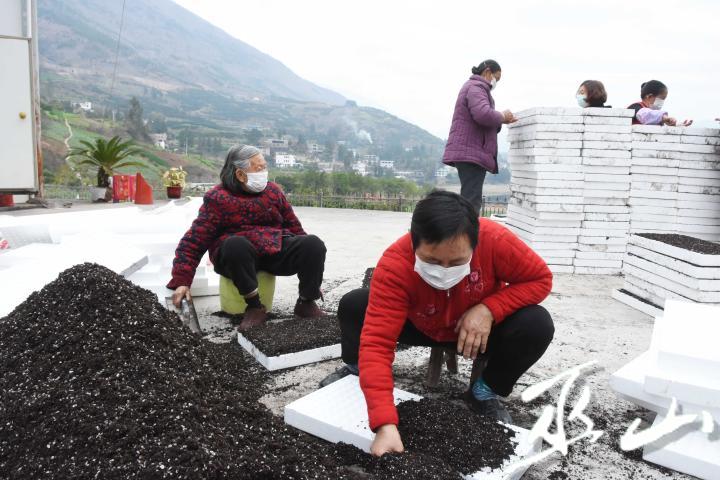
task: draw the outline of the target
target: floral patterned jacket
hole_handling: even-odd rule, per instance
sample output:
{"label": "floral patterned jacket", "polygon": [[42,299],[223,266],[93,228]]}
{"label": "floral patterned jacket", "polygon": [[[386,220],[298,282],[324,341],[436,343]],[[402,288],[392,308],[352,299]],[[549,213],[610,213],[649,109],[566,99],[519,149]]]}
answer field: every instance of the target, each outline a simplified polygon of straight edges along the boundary
{"label": "floral patterned jacket", "polygon": [[219,184],[206,193],[196,219],[180,241],[176,250],[171,279],[166,287],[174,289],[180,286],[191,286],[197,266],[206,251],[210,251],[210,259],[214,262],[220,245],[226,239],[232,236],[243,236],[253,244],[260,256],[265,256],[277,253],[281,250],[283,236],[306,234],[280,187],[270,181],[265,190],[258,194],[248,193],[234,194]]}

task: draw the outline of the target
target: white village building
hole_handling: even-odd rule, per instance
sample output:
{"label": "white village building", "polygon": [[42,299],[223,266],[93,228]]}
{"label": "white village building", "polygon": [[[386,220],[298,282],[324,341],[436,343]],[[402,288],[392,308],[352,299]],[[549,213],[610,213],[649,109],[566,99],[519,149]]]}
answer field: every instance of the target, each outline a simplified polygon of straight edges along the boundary
{"label": "white village building", "polygon": [[277,168],[294,168],[297,164],[296,157],[291,154],[286,154],[278,153],[275,157],[275,164]]}

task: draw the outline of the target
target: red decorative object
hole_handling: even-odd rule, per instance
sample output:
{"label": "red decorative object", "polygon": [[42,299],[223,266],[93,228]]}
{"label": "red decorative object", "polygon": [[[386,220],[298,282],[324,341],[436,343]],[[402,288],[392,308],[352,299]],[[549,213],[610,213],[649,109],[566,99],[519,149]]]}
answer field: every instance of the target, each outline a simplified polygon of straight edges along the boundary
{"label": "red decorative object", "polygon": [[167,189],[167,195],[169,199],[177,199],[181,198],[182,192],[182,186],[168,186]]}
{"label": "red decorative object", "polygon": [[0,194],[0,207],[10,207],[14,206],[13,194]]}
{"label": "red decorative object", "polygon": [[136,180],[135,175],[113,175],[113,202],[115,203],[123,201],[134,201],[135,195]]}
{"label": "red decorative object", "polygon": [[144,205],[148,205],[153,204],[153,196],[152,187],[146,182],[141,174],[137,172],[136,177],[135,200],[136,204]]}

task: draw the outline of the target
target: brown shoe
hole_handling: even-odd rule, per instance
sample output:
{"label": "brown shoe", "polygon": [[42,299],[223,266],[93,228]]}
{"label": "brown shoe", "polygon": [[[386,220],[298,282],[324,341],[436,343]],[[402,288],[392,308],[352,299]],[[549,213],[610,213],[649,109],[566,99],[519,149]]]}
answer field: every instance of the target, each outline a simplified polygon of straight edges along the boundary
{"label": "brown shoe", "polygon": [[268,315],[264,306],[261,308],[256,308],[248,307],[243,315],[243,319],[238,327],[238,331],[244,331],[254,327],[259,326],[263,324],[267,321]]}
{"label": "brown shoe", "polygon": [[317,305],[315,301],[303,301],[298,299],[294,309],[295,316],[305,319],[312,318],[317,318],[322,317],[324,313]]}

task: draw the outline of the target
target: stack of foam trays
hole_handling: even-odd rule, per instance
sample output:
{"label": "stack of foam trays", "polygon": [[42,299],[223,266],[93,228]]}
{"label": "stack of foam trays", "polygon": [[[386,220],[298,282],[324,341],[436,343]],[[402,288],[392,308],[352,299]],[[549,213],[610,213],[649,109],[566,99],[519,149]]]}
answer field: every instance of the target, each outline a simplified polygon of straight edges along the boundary
{"label": "stack of foam trays", "polygon": [[509,140],[511,144],[509,162],[512,173],[511,192],[506,225],[545,259],[554,273],[615,274],[620,272],[629,226],[630,169],[632,140],[631,127],[632,111],[623,109],[588,108],[534,108],[518,113],[519,121],[510,126]]}
{"label": "stack of foam trays", "polygon": [[652,316],[661,315],[666,299],[676,299],[700,303],[720,305],[720,245],[700,239],[683,235],[638,233],[631,236],[628,245],[628,250],[624,260],[623,271],[625,279],[623,288],[613,291],[613,298]]}
{"label": "stack of foam trays", "polygon": [[632,232],[680,233],[712,241],[720,241],[720,130],[716,129],[646,126],[633,126],[632,143],[633,153],[631,195]]}
{"label": "stack of foam trays", "polygon": [[639,428],[633,433],[647,435],[643,453],[644,460],[707,480],[720,478],[720,352],[717,343],[720,333],[720,306],[715,306],[667,300],[663,316],[656,317],[650,349],[620,369],[611,378],[611,386],[622,398],[658,413],[652,426]]}

